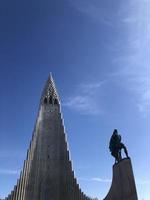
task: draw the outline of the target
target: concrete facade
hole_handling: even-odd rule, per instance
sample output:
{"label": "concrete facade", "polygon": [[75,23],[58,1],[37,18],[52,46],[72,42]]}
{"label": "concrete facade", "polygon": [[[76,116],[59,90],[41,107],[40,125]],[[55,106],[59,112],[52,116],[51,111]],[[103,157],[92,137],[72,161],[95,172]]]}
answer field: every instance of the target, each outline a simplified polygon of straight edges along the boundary
{"label": "concrete facade", "polygon": [[110,189],[107,195],[104,200],[138,200],[137,195],[135,183],[132,167],[131,160],[129,159],[123,159],[123,160],[116,164],[114,164],[113,169],[113,175],[112,184]]}
{"label": "concrete facade", "polygon": [[16,185],[11,193],[5,200],[91,200],[81,190],[74,175],[71,162],[69,158],[69,152],[64,128],[63,121],[61,114],[59,97],[57,93],[53,79],[51,75],[50,75],[47,81],[44,89],[42,95],[40,102],[39,111],[35,125],[31,142],[29,148],[27,152],[27,157],[24,163],[23,169],[18,180]]}

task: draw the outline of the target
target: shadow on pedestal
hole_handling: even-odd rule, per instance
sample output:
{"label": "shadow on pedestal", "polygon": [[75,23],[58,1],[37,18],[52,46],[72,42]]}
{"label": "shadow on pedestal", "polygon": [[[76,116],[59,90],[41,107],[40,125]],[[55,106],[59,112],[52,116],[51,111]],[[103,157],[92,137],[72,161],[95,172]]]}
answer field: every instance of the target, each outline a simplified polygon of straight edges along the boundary
{"label": "shadow on pedestal", "polygon": [[112,184],[110,189],[107,195],[104,199],[105,200],[138,200],[137,195],[135,183],[132,167],[131,161],[130,158],[125,158],[118,163],[113,165],[113,175]]}

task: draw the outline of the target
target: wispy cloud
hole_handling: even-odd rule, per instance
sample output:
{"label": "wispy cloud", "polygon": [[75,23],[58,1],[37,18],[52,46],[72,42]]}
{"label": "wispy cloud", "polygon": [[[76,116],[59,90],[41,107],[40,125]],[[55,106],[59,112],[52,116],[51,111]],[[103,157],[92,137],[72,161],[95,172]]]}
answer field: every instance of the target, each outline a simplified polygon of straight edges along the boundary
{"label": "wispy cloud", "polygon": [[105,82],[106,81],[102,81],[100,82],[96,82],[88,84],[82,84],[77,87],[77,90],[75,94],[66,99],[66,100],[63,104],[63,106],[66,106],[71,109],[80,112],[81,114],[85,114],[96,115],[102,113],[102,109],[100,108],[99,95],[101,91],[102,93],[102,86]]}
{"label": "wispy cloud", "polygon": [[20,170],[4,169],[0,169],[0,174],[7,175],[19,175],[20,174]]}
{"label": "wispy cloud", "polygon": [[95,177],[93,178],[79,178],[79,180],[84,181],[88,181],[93,182],[93,181],[97,182],[106,183],[111,183],[111,179],[99,178],[100,177]]}
{"label": "wispy cloud", "polygon": [[93,181],[101,182],[106,183],[111,183],[111,179],[106,179],[100,178],[96,177],[98,178],[92,178]]}
{"label": "wispy cloud", "polygon": [[137,180],[137,184],[142,185],[150,185],[150,179],[146,180]]}
{"label": "wispy cloud", "polygon": [[[88,16],[93,18],[94,19],[107,26],[111,26],[111,27],[113,26],[112,21],[112,15],[110,18],[109,16],[105,11],[106,7],[104,7],[108,4],[105,4],[98,0],[90,1],[92,0],[69,0],[74,7],[80,12],[86,14]],[[111,4],[111,2],[108,3]]]}
{"label": "wispy cloud", "polygon": [[[124,84],[127,89],[129,89],[134,97],[135,104],[140,112],[145,116],[150,113],[150,50],[150,0],[137,0],[117,1],[117,3],[113,3],[111,7],[111,2],[95,0],[69,0],[80,12],[84,13],[93,18],[103,23],[107,26],[108,25],[114,28],[117,34],[118,32],[118,39],[115,40],[113,45],[110,47],[114,54],[114,59],[113,61],[118,68],[115,73],[119,78],[119,83]],[[75,101],[83,102],[84,106],[87,102],[86,100],[79,96]],[[109,15],[107,14],[109,10]]]}
{"label": "wispy cloud", "polygon": [[25,152],[21,150],[10,150],[2,149],[4,150],[0,150],[0,158],[24,158],[26,152]]}
{"label": "wispy cloud", "polygon": [[124,7],[120,11],[120,15],[122,19],[122,25],[125,31],[125,35],[122,40],[123,42],[120,41],[118,48],[118,52],[114,61],[119,67],[116,74],[120,76],[122,81],[124,80],[125,85],[135,96],[135,102],[139,110],[145,114],[150,113],[150,55],[150,11],[149,13],[150,7],[150,1],[145,0],[143,1],[139,0],[135,0],[131,1],[126,1]]}
{"label": "wispy cloud", "polygon": [[[83,177],[79,178],[79,180],[84,181],[88,181],[93,182],[93,181],[97,182],[106,183],[110,183],[113,181],[111,179],[107,178],[94,177],[92,178],[81,178]],[[150,179],[145,180],[143,179],[144,180],[137,179],[136,182],[138,185],[150,185]]]}

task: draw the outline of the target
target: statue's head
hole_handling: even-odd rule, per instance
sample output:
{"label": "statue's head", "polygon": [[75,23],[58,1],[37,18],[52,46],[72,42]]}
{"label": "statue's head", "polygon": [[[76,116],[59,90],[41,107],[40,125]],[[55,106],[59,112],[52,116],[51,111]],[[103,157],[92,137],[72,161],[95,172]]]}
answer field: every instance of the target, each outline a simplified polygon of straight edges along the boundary
{"label": "statue's head", "polygon": [[117,129],[114,129],[113,134],[114,135],[118,135],[118,133]]}

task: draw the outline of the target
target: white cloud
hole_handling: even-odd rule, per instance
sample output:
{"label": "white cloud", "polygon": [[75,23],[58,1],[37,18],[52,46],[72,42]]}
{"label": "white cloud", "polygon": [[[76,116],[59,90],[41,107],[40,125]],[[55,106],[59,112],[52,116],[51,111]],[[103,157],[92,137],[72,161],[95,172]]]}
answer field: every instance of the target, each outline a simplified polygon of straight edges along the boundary
{"label": "white cloud", "polygon": [[7,175],[16,175],[20,174],[20,170],[16,170],[6,169],[0,169],[0,174]]}
{"label": "white cloud", "polygon": [[[106,25],[113,26],[117,32],[118,31],[120,36],[122,33],[122,37],[118,36],[118,41],[114,40],[114,45],[111,45],[113,49],[114,57],[115,55],[114,61],[118,68],[116,75],[119,75],[119,84],[124,82],[125,87],[131,91],[134,98],[135,104],[140,112],[144,115],[150,114],[150,50],[150,0],[135,0],[119,1],[114,5],[113,3],[113,9],[117,11],[108,14],[108,10],[111,6],[111,2],[108,3],[106,2],[95,0],[70,0],[71,3],[81,12],[86,14],[91,17],[95,18]],[[77,101],[82,102],[82,109],[87,109],[89,101],[79,95],[78,97],[70,102],[72,106]]]}
{"label": "white cloud", "polygon": [[79,178],[79,180],[84,181],[94,181],[104,183],[111,183],[111,179],[99,178],[100,177],[96,177],[92,178]]}
{"label": "white cloud", "polygon": [[99,89],[101,88],[102,84],[104,84],[105,81],[100,81],[102,82],[98,82],[87,84],[82,84],[80,85],[80,89],[82,92],[83,93],[89,94],[92,95]]}
{"label": "white cloud", "polygon": [[105,179],[96,177],[91,179],[94,181],[106,183],[111,183],[111,179]]}
{"label": "white cloud", "polygon": [[123,42],[120,41],[119,45],[121,46],[121,50],[118,46],[118,52],[114,61],[119,67],[118,71],[117,71],[116,75],[119,75],[124,82],[125,86],[135,95],[135,102],[139,110],[144,114],[148,114],[150,111],[150,55],[150,11],[149,13],[150,7],[150,1],[132,0],[134,1],[127,1],[122,10],[120,10],[120,15],[122,18],[122,25],[126,33],[126,38],[123,38]]}
{"label": "white cloud", "polygon": [[5,150],[1,150],[0,153],[0,159],[3,158],[1,159],[6,158],[8,159],[9,158],[24,158],[24,157],[26,154],[26,152],[19,149],[20,150],[9,150],[3,149]]}
{"label": "white cloud", "polygon": [[[107,178],[94,177],[92,178],[79,178],[79,180],[84,181],[92,181],[90,182],[94,181],[104,183],[110,183],[113,181],[111,179]],[[144,180],[137,179],[136,184],[141,185],[150,185],[150,179],[145,180],[143,179]]]}
{"label": "white cloud", "polygon": [[[102,1],[101,3],[99,0],[90,1],[92,0],[69,0],[74,7],[80,12],[86,14],[88,16],[93,17],[91,18],[95,19],[101,23],[107,26],[113,26],[112,23],[112,17],[108,18],[108,14],[105,11],[105,10],[104,6],[101,6]],[[111,3],[110,1],[109,3]]]}
{"label": "white cloud", "polygon": [[150,185],[150,179],[148,180],[137,180],[137,184],[142,185]]}
{"label": "white cloud", "polygon": [[104,81],[100,81],[102,82],[98,82],[87,84],[81,84],[81,85],[77,87],[77,93],[72,96],[68,98],[67,99],[63,104],[63,106],[66,106],[71,109],[79,112],[82,114],[86,114],[95,115],[100,114],[102,111],[101,107],[100,109],[99,99],[99,95],[102,91],[102,85],[106,82]]}

